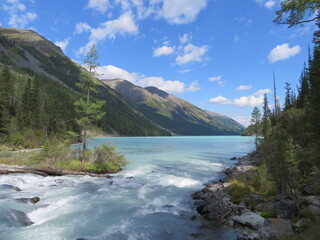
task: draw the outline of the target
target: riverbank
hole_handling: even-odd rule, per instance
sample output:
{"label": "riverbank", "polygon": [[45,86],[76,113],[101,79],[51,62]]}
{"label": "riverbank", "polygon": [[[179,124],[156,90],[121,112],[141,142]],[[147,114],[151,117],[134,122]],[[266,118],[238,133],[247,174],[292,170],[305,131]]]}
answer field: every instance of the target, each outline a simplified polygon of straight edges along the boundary
{"label": "riverbank", "polygon": [[[301,199],[301,203],[299,207],[300,214],[296,216],[296,205],[294,201],[288,197],[277,195],[269,197],[254,193],[246,192],[250,187],[250,180],[256,176],[259,160],[258,154],[254,152],[240,158],[233,158],[230,160],[239,160],[236,164],[224,171],[225,177],[211,184],[207,184],[201,191],[195,192],[192,196],[195,201],[195,205],[199,214],[205,219],[224,224],[236,228],[239,233],[236,239],[246,239],[246,240],[275,238],[290,239],[294,234],[297,239],[313,239],[311,238],[301,238],[301,233],[305,232],[309,227],[313,232],[309,235],[315,235],[314,230],[319,234],[319,229],[313,227],[319,219],[320,209],[320,195],[305,194]],[[244,186],[238,186],[238,182],[243,182]]]}

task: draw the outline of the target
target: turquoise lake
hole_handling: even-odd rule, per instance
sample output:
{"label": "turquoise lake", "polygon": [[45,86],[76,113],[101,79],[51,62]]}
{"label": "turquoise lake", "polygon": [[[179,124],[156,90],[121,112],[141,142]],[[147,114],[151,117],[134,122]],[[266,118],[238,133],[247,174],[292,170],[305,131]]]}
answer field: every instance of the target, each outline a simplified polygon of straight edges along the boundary
{"label": "turquoise lake", "polygon": [[[31,174],[24,174],[4,175],[0,176],[0,184],[9,184],[21,188],[22,192],[16,192],[0,189],[0,212],[7,212],[11,209],[17,209],[25,212],[34,224],[28,227],[13,227],[11,218],[0,217],[0,240],[74,240],[78,239],[95,240],[141,240],[162,240],[215,239],[220,240],[235,239],[235,233],[231,228],[209,224],[197,217],[195,221],[190,220],[192,216],[197,215],[191,195],[194,192],[202,189],[204,183],[208,183],[223,176],[223,170],[236,163],[229,158],[243,156],[254,149],[254,143],[252,137],[228,136],[207,136],[205,137],[152,137],[94,138],[89,142],[90,147],[103,143],[111,143],[115,145],[118,151],[124,154],[130,163],[120,172],[116,174],[110,179],[79,176],[43,177]],[[41,201],[34,205],[24,204],[15,201],[13,199],[39,196]]]}

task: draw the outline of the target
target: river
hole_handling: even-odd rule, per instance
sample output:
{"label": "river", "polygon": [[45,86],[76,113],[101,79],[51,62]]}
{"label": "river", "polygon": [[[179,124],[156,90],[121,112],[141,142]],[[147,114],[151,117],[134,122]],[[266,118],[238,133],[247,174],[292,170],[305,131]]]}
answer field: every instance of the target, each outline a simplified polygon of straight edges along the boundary
{"label": "river", "polygon": [[[9,184],[21,188],[21,192],[10,191],[0,188],[0,213],[12,209],[17,209],[25,212],[34,224],[27,227],[13,227],[10,219],[0,218],[0,240],[74,240],[78,239],[95,240],[170,240],[215,239],[220,240],[235,239],[235,234],[232,229],[221,226],[202,227],[209,224],[198,218],[192,222],[191,217],[197,214],[190,194],[201,189],[203,184],[219,178],[225,168],[235,163],[229,159],[234,156],[240,157],[253,150],[254,146],[252,138],[236,136],[207,136],[205,137],[159,137],[117,138],[95,138],[90,141],[89,146],[111,142],[116,146],[116,150],[124,154],[130,163],[121,172],[114,174],[112,179],[100,178],[95,178],[84,176],[44,177],[31,174],[16,174],[0,176],[0,184]],[[34,205],[19,203],[13,199],[39,196],[41,201]]]}

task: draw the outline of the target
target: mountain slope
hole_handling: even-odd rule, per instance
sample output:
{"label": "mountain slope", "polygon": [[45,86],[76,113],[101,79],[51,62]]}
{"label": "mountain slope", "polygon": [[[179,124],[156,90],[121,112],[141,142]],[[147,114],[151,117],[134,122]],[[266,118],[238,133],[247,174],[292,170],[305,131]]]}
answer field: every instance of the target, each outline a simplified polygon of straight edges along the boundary
{"label": "mountain slope", "polygon": [[243,131],[244,127],[235,121],[227,117],[213,113],[208,113],[193,105],[183,100],[154,87],[150,87],[142,88],[134,85],[126,80],[120,79],[115,79],[111,80],[103,80],[104,83],[114,89],[129,101],[136,105],[139,110],[159,125],[170,131],[174,134],[181,135],[238,135]]}
{"label": "mountain slope", "polygon": [[[55,45],[35,32],[30,30],[22,30],[11,28],[4,28],[0,27],[0,67],[5,66],[9,67],[11,71],[25,69],[40,76],[58,83],[61,87],[70,89],[70,93],[74,100],[80,96],[81,90],[75,84],[79,82],[81,72],[86,71],[85,69],[64,55],[60,48]],[[139,136],[152,135],[169,135],[169,132],[162,129],[142,114],[139,110],[132,106],[120,95],[114,90],[97,80],[99,94],[95,95],[97,99],[107,100],[103,110],[108,114],[97,124],[103,131],[111,133],[117,133],[121,135]]]}

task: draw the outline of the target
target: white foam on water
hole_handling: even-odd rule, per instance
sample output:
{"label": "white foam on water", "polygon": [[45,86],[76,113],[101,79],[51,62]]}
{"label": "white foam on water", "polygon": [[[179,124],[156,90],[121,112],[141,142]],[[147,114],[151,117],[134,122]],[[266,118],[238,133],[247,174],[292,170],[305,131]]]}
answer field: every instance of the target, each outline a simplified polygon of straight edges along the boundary
{"label": "white foam on water", "polygon": [[172,175],[166,175],[159,179],[159,184],[163,186],[175,186],[179,188],[185,188],[190,187],[196,185],[200,185],[201,183],[200,181],[190,178],[185,178]]}

